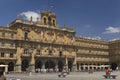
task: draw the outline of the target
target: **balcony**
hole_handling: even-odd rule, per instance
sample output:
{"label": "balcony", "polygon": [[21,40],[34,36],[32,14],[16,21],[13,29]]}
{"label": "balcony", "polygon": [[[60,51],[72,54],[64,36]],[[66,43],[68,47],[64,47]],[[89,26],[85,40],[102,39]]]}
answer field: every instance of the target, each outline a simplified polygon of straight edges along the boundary
{"label": "balcony", "polygon": [[90,62],[88,61],[93,62],[109,62],[109,59],[107,58],[87,58],[83,57],[79,57],[78,56],[77,61],[83,61]]}

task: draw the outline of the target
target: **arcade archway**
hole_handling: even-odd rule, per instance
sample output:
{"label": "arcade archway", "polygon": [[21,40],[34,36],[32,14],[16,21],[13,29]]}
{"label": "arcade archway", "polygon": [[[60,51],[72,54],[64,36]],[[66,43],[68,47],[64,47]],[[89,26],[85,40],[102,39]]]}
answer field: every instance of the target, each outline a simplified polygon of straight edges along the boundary
{"label": "arcade archway", "polygon": [[29,61],[25,59],[25,60],[22,61],[22,71],[28,71],[29,65]]}
{"label": "arcade archway", "polygon": [[13,62],[9,62],[8,65],[8,71],[14,71],[14,63]]}
{"label": "arcade archway", "polygon": [[112,63],[111,66],[112,70],[116,70],[117,66],[117,64],[116,63]]}
{"label": "arcade archway", "polygon": [[[2,71],[5,71],[5,67],[0,67],[1,72]],[[0,62],[0,65],[5,65],[5,63],[4,62]]]}
{"label": "arcade archway", "polygon": [[49,61],[46,61],[45,65],[45,69],[55,69],[55,63],[51,60],[47,60]]}
{"label": "arcade archway", "polygon": [[71,72],[72,70],[73,62],[72,61],[68,61],[68,68]]}
{"label": "arcade archway", "polygon": [[63,65],[64,66],[63,62],[61,60],[59,61],[58,62],[58,67],[60,73],[63,69]]}
{"label": "arcade archway", "polygon": [[41,69],[43,64],[42,63],[40,60],[36,60],[35,63],[35,69],[39,69],[37,68]]}

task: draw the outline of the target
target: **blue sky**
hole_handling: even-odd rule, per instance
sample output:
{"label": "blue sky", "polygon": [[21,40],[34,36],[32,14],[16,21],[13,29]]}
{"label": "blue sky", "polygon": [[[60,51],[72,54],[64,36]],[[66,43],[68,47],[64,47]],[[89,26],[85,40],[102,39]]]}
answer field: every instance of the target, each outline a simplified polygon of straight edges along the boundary
{"label": "blue sky", "polygon": [[[0,0],[0,24],[1,26],[5,26],[17,18],[17,15],[21,14],[27,18],[29,17],[29,15],[37,16],[41,17],[38,15],[41,11],[46,10],[50,10],[54,12],[57,16],[57,22],[61,28],[64,24],[66,24],[66,26],[70,28],[73,26],[75,27],[76,35],[79,36],[96,37],[101,38],[105,40],[118,39],[120,39],[120,0]],[[50,9],[51,4],[52,5],[55,7],[52,9]]]}

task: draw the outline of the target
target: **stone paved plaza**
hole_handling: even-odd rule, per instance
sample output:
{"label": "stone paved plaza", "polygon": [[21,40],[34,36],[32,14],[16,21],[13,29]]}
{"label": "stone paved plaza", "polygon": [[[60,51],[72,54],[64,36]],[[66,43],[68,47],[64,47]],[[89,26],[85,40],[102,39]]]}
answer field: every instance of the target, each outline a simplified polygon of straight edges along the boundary
{"label": "stone paved plaza", "polygon": [[[88,72],[72,72],[64,78],[63,77],[59,78],[58,75],[58,73],[32,73],[31,75],[27,74],[10,74],[6,75],[7,79],[8,80],[12,80],[10,79],[15,80],[106,80],[102,75],[106,74],[105,73],[104,71],[100,72],[95,72],[92,74],[93,73],[89,74]],[[111,74],[117,75],[116,79],[106,79],[109,80],[120,80],[120,71],[113,71]]]}

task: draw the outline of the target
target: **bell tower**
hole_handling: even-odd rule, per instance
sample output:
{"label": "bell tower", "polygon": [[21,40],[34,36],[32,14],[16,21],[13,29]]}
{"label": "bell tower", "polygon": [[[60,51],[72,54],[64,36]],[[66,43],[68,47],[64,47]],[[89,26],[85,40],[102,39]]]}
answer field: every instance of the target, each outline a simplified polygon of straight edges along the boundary
{"label": "bell tower", "polygon": [[56,27],[56,15],[53,13],[49,11],[44,11],[42,12],[41,13],[41,18],[42,22],[44,25],[48,25],[51,26]]}

